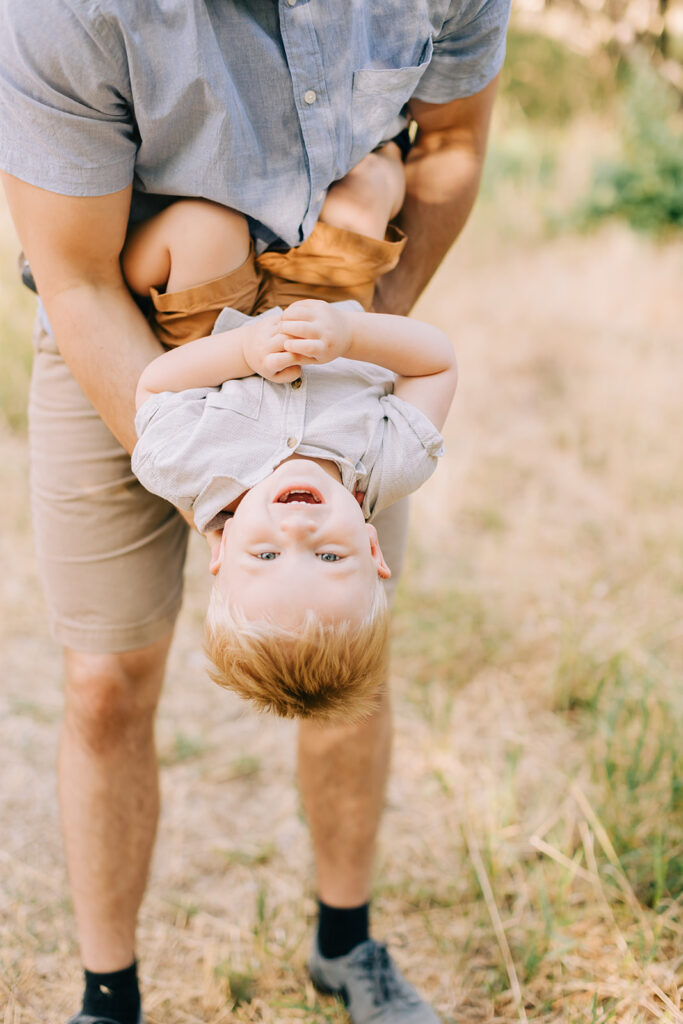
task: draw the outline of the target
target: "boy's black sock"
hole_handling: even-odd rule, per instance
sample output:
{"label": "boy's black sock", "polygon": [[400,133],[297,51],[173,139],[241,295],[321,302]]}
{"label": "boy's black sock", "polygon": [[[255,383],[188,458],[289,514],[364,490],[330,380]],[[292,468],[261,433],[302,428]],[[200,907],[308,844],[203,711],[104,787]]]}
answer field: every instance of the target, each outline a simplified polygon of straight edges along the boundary
{"label": "boy's black sock", "polygon": [[120,1024],[137,1024],[140,1010],[140,996],[137,975],[137,963],[133,962],[128,968],[110,973],[97,973],[84,970],[85,984],[82,1012],[91,1016],[108,1018]]}
{"label": "boy's black sock", "polygon": [[321,955],[327,958],[339,957],[348,953],[355,947],[369,938],[369,902],[354,908],[333,908],[319,900],[318,943]]}

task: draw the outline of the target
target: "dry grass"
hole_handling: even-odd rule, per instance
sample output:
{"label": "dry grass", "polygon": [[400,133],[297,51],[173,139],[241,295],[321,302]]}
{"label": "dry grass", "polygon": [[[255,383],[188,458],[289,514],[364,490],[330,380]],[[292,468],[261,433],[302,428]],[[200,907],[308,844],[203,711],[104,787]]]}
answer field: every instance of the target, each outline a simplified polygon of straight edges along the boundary
{"label": "dry grass", "polygon": [[[683,574],[683,427],[680,295],[683,255],[673,244],[657,247],[618,229],[588,239],[506,240],[485,208],[474,220],[423,301],[420,313],[451,331],[459,354],[462,384],[448,429],[446,462],[414,501],[412,549],[397,608],[393,675],[397,724],[395,762],[379,856],[373,923],[414,981],[429,995],[447,1024],[535,1022],[640,1024],[681,1020],[683,921],[677,903],[683,872],[680,758]],[[314,994],[303,968],[313,916],[309,847],[295,792],[292,725],[253,717],[206,680],[199,644],[206,585],[203,551],[195,545],[188,570],[188,592],[158,726],[164,808],[151,885],[142,912],[139,945],[146,1011],[150,1024],[347,1020],[341,1007]],[[25,504],[25,438],[5,431],[0,437],[3,494],[0,740],[3,836],[0,852],[0,996],[5,1024],[63,1021],[74,1010],[79,992],[78,960],[58,833],[53,775],[60,704],[59,654],[45,631]],[[4,282],[5,312],[16,309]]]}

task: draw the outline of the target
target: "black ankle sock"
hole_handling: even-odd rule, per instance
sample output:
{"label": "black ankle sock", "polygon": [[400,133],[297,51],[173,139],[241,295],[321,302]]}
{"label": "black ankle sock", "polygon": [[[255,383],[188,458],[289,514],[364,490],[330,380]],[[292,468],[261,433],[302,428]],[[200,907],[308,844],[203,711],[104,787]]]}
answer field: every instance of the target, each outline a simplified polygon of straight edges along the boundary
{"label": "black ankle sock", "polygon": [[327,958],[339,957],[348,953],[355,947],[369,938],[369,902],[354,908],[333,908],[319,900],[318,944],[321,954]]}
{"label": "black ankle sock", "polygon": [[108,1018],[120,1024],[137,1024],[140,1007],[140,996],[137,975],[137,963],[133,962],[128,968],[110,973],[96,973],[85,970],[85,988],[82,1011],[85,1014]]}

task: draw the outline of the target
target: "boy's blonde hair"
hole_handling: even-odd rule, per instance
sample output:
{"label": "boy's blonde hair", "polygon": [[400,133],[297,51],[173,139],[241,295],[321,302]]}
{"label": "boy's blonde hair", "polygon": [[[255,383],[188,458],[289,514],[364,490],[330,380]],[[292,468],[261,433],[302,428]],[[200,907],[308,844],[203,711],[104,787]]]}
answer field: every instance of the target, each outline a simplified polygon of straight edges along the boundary
{"label": "boy's blonde hair", "polygon": [[205,649],[211,663],[209,674],[217,684],[228,688],[260,707],[287,718],[315,718],[321,720],[353,721],[369,715],[378,704],[378,693],[384,681],[387,666],[389,613],[383,586],[378,578],[368,615],[358,624],[321,622],[311,610],[300,629],[285,628],[267,620],[249,621],[239,609],[231,607],[228,599],[217,585],[213,589],[206,618]]}

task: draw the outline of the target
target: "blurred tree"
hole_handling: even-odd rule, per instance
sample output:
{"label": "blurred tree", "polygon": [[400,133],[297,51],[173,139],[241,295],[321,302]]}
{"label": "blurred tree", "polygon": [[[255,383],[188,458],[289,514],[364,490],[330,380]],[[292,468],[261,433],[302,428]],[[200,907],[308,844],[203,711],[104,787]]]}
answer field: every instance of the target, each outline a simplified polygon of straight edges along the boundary
{"label": "blurred tree", "polygon": [[647,55],[660,72],[683,98],[683,0],[515,0],[516,22],[519,27],[548,35],[586,54],[605,49],[617,56],[629,57],[636,50]]}

